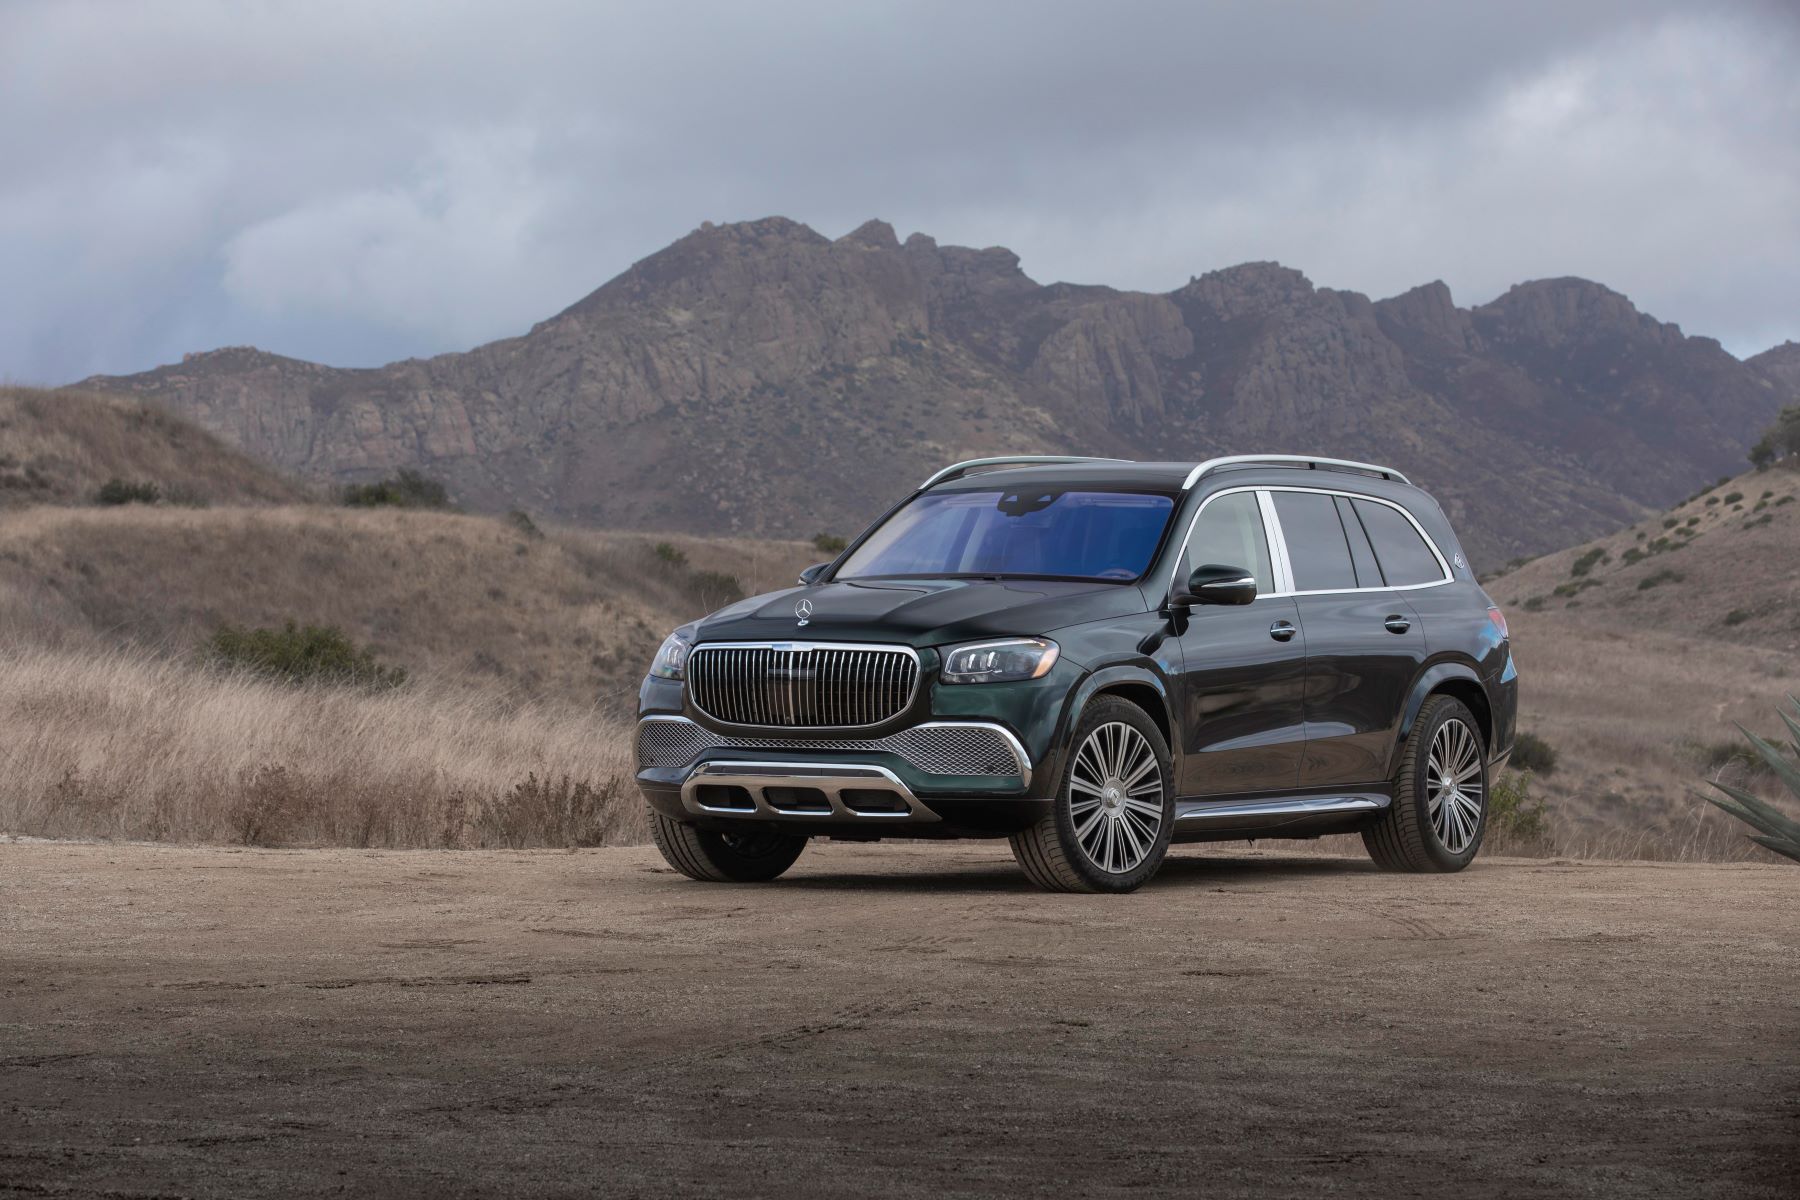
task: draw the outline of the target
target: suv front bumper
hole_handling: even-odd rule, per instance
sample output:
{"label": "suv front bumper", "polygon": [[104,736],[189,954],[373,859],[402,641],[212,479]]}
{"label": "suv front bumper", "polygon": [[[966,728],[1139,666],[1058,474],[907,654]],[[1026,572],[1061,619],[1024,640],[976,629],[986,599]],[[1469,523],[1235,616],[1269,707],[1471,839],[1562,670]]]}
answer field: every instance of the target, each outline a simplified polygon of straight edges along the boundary
{"label": "suv front bumper", "polygon": [[1033,768],[1025,748],[1009,730],[990,722],[930,721],[879,738],[797,737],[782,731],[769,735],[716,733],[681,715],[653,714],[639,720],[635,742],[638,786],[648,802],[667,817],[720,829],[742,829],[751,823],[796,833],[838,836],[958,836],[1006,832],[1027,825],[1042,812],[1047,801],[1029,799]]}

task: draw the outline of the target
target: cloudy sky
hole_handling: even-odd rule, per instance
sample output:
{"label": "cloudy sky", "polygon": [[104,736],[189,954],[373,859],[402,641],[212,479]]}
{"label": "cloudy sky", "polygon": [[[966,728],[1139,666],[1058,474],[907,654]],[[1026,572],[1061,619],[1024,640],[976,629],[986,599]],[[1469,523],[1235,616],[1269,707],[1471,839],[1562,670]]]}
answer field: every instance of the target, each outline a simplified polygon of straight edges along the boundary
{"label": "cloudy sky", "polygon": [[1588,0],[1467,5],[1421,0],[1320,4],[1017,0],[608,4],[546,0],[0,0],[0,379],[45,383],[147,368],[191,350],[238,343],[347,366],[466,347],[526,329],[701,222],[786,214],[835,237],[874,215],[949,243],[1012,247],[1031,276],[1161,290],[1244,259],[1279,259],[1325,284],[1384,296],[1441,277],[1463,304],[1485,302],[1518,280],[1573,273],[1609,283],[1649,311],[1746,355],[1800,333],[1800,4]]}

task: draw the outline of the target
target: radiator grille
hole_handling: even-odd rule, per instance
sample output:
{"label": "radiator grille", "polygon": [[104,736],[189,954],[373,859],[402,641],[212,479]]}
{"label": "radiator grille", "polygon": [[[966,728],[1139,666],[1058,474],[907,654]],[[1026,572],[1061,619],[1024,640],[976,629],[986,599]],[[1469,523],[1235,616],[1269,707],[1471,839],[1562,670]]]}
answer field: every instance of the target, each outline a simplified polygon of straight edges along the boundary
{"label": "radiator grille", "polygon": [[920,674],[916,657],[904,649],[775,645],[761,646],[697,646],[687,660],[688,687],[696,708],[725,723],[766,727],[858,727],[878,724],[903,712],[911,701]]}
{"label": "radiator grille", "polygon": [[637,755],[639,768],[669,768],[689,766],[708,748],[779,750],[888,751],[927,773],[941,775],[1011,777],[1021,776],[1023,769],[1008,739],[995,727],[950,723],[912,727],[880,739],[804,739],[773,737],[736,737],[716,734],[688,720],[657,719],[640,722],[637,732]]}

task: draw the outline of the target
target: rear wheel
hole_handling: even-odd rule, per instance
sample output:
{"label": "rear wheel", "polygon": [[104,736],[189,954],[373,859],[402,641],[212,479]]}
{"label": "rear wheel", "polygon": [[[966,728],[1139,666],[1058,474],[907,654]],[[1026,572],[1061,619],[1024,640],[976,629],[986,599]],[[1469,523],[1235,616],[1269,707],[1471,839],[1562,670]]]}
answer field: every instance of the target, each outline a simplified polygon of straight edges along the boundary
{"label": "rear wheel", "polygon": [[1485,746],[1478,725],[1468,708],[1453,697],[1440,694],[1429,697],[1417,715],[1396,783],[1394,800],[1378,823],[1363,833],[1365,845],[1374,861],[1385,870],[1415,872],[1451,872],[1463,870],[1477,854],[1485,831],[1488,795]]}
{"label": "rear wheel", "polygon": [[727,833],[701,829],[650,811],[652,838],[668,864],[691,879],[710,882],[763,882],[777,878],[795,862],[807,844],[807,838],[766,831]]}
{"label": "rear wheel", "polygon": [[1173,824],[1174,804],[1169,750],[1159,730],[1143,710],[1121,698],[1106,696],[1088,705],[1075,731],[1060,788],[1050,812],[1010,840],[1015,857],[1033,883],[1050,890],[1086,892],[1130,892],[1151,879],[1166,855]]}

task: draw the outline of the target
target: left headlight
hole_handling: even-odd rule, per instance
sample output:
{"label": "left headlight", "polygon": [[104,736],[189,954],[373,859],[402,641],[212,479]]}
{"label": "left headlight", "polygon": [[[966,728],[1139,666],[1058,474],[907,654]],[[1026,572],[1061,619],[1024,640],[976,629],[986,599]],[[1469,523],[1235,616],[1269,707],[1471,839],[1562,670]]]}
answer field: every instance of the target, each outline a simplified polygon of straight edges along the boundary
{"label": "left headlight", "polygon": [[679,680],[685,678],[685,664],[692,646],[690,639],[678,631],[668,636],[657,651],[650,667],[650,675],[661,678]]}
{"label": "left headlight", "polygon": [[981,683],[1019,681],[1042,677],[1055,665],[1059,652],[1057,643],[1041,638],[1021,638],[970,644],[950,648],[944,652],[940,679],[946,683]]}

